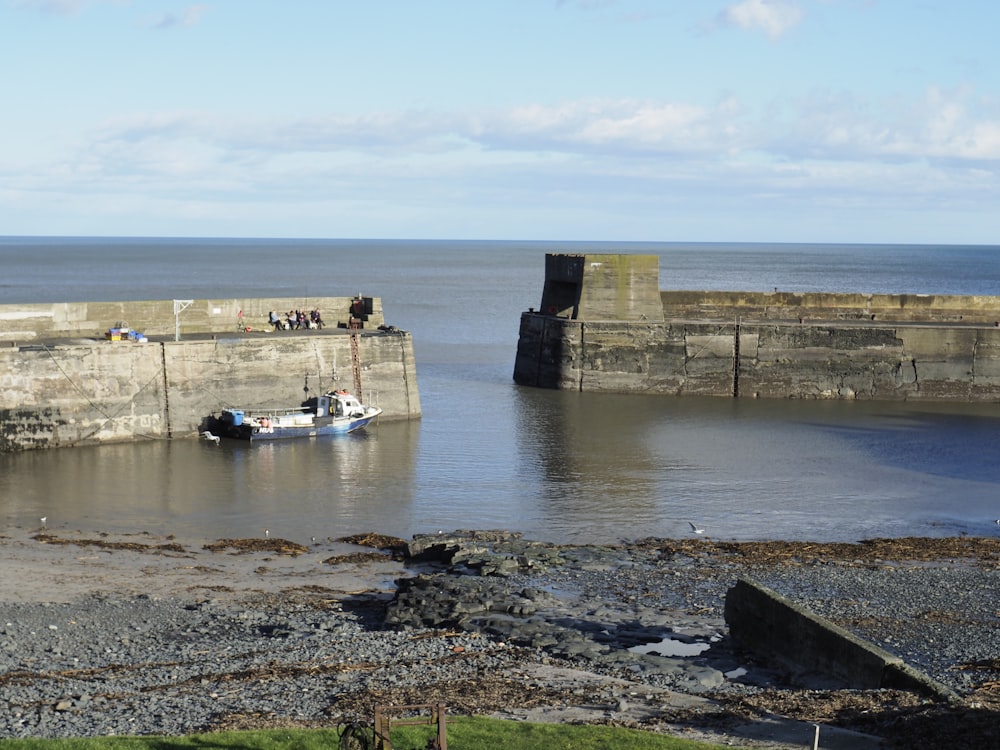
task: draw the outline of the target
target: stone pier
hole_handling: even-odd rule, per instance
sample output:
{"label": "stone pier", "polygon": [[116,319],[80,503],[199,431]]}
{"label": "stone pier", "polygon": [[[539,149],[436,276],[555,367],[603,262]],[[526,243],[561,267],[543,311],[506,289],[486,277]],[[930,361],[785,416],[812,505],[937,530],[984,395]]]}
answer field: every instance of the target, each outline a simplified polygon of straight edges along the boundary
{"label": "stone pier", "polygon": [[539,308],[522,313],[513,380],[522,385],[583,391],[763,398],[914,400],[985,402],[1000,400],[1000,298],[983,296],[898,295],[768,292],[659,291],[657,255],[547,255],[545,283]]}
{"label": "stone pier", "polygon": [[[421,412],[411,334],[385,324],[378,298],[316,298],[309,303],[322,311],[326,326],[321,330],[274,331],[267,328],[266,315],[272,309],[283,313],[302,306],[302,300],[195,300],[175,317],[173,301],[59,304],[0,307],[0,451],[196,436],[208,416],[230,406],[255,409],[293,407],[331,388],[359,391],[365,401],[384,409],[381,420],[419,419]],[[129,329],[142,332],[146,341],[110,340],[104,332],[127,321]]]}

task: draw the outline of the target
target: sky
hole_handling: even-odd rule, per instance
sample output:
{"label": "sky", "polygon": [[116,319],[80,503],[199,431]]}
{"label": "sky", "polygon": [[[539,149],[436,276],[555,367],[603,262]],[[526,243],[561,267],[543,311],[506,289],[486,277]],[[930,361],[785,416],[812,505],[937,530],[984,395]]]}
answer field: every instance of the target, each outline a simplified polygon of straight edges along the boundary
{"label": "sky", "polygon": [[993,0],[258,0],[0,0],[0,235],[456,239],[583,241],[1000,244],[1000,4]]}

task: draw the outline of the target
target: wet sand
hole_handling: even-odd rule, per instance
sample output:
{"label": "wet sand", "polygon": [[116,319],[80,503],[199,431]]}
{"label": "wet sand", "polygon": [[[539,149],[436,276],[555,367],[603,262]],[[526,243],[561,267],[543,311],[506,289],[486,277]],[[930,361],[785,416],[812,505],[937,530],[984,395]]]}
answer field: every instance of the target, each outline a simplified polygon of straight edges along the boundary
{"label": "wet sand", "polygon": [[208,596],[231,599],[256,594],[275,594],[298,587],[319,586],[346,594],[357,591],[392,590],[394,579],[406,573],[402,562],[384,554],[366,554],[359,546],[326,539],[303,545],[280,539],[222,540],[180,540],[143,533],[127,535],[85,534],[77,531],[40,529],[9,529],[0,536],[0,602],[68,602],[89,594],[111,592],[123,595],[144,594],[161,597],[187,597]]}

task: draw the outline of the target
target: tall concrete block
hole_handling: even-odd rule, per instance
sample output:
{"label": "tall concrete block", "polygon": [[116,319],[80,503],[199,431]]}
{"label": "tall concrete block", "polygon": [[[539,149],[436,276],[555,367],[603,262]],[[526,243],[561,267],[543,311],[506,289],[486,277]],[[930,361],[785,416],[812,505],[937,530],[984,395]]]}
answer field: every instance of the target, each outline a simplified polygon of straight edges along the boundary
{"label": "tall concrete block", "polygon": [[976,346],[972,378],[972,389],[980,398],[1000,400],[1000,328],[980,330]]}
{"label": "tall concrete block", "polygon": [[581,320],[626,320],[663,321],[663,310],[658,286],[659,258],[653,255],[591,254],[583,255],[547,254],[546,259],[546,276],[540,309],[541,313]]}
{"label": "tall concrete block", "polygon": [[680,394],[684,389],[687,378],[687,357],[686,332],[684,328],[667,323],[652,324],[651,328],[656,334],[649,348],[649,368],[650,372],[649,393]]}
{"label": "tall concrete block", "polygon": [[579,389],[582,351],[582,326],[579,322],[525,312],[522,318],[513,379],[520,385],[567,390]]}
{"label": "tall concrete block", "polygon": [[640,334],[624,335],[619,324],[586,323],[582,327],[581,375],[584,390],[599,390],[614,391],[633,390],[649,379],[650,372],[648,354],[650,338]]}
{"label": "tall concrete block", "polygon": [[681,393],[688,395],[719,396],[732,396],[734,386],[735,325],[730,323],[700,323],[686,320],[682,326],[677,326],[683,331],[684,351],[684,379]]}
{"label": "tall concrete block", "polygon": [[979,331],[969,327],[950,328],[946,327],[908,327],[899,329],[899,335],[903,343],[903,357],[913,363],[919,397],[927,399],[966,399],[971,395]]}

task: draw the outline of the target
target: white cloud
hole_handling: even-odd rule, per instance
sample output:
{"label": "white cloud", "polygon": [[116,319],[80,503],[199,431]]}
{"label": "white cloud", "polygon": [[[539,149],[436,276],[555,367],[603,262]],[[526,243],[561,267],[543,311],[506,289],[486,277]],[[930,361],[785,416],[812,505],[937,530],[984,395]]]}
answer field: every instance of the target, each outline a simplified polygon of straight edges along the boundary
{"label": "white cloud", "polygon": [[1000,160],[1000,103],[978,97],[972,87],[959,87],[949,90],[930,87],[921,99],[910,101],[895,99],[881,107],[851,95],[817,93],[797,103],[791,123],[783,127],[772,125],[773,134],[768,143],[769,150],[782,153],[790,159],[817,158],[841,161],[924,161],[930,159],[946,159],[973,165],[986,164],[995,169]]}
{"label": "white cloud", "polygon": [[161,113],[112,119],[99,129],[83,133],[73,153],[52,154],[51,163],[0,165],[0,182],[6,186],[0,212],[54,195],[105,196],[110,206],[123,194],[138,195],[166,216],[184,206],[196,206],[206,217],[252,213],[255,205],[287,217],[312,206],[326,218],[360,202],[396,216],[422,216],[425,203],[443,215],[501,207],[532,214],[538,205],[595,213],[619,206],[638,215],[642,206],[658,217],[666,205],[683,215],[712,215],[723,201],[732,206],[774,206],[885,207],[903,211],[949,203],[988,212],[1000,199],[1000,104],[968,88],[930,89],[920,99],[872,102],[845,94],[816,93],[803,100],[754,111],[734,96],[711,105],[647,100],[585,100],[475,112],[390,111],[297,119],[232,119],[196,112]]}
{"label": "white cloud", "polygon": [[976,161],[1000,161],[1000,112],[992,111],[992,119],[987,119],[979,114],[979,103],[970,87],[961,87],[951,90],[943,90],[933,86],[928,90],[923,105],[923,120],[925,124],[920,134],[923,145],[930,156]]}
{"label": "white cloud", "polygon": [[609,150],[621,153],[678,152],[696,153],[719,148],[730,148],[737,132],[732,126],[738,115],[734,113],[728,100],[714,109],[681,102],[660,102],[625,99],[577,101],[551,106],[534,105],[515,108],[507,112],[494,113],[472,134],[484,147],[564,151],[594,151]]}
{"label": "white cloud", "polygon": [[720,25],[754,31],[762,31],[773,41],[777,40],[802,20],[803,12],[795,3],[788,0],[745,0],[727,7],[719,13],[717,20]]}
{"label": "white cloud", "polygon": [[849,95],[817,93],[800,101],[755,112],[733,96],[708,107],[688,103],[635,100],[584,100],[469,113],[403,111],[295,119],[230,120],[198,113],[164,113],[115,119],[86,137],[72,162],[91,173],[205,176],[281,164],[301,169],[313,161],[318,171],[343,163],[405,165],[407,169],[429,170],[436,161],[460,173],[507,164],[578,164],[603,162],[609,170],[616,160],[645,161],[654,170],[677,170],[682,163],[740,165],[740,171],[761,169],[762,165],[819,161],[846,165],[922,163],[934,158],[997,171],[1000,164],[1000,112],[991,102],[977,98],[971,88],[950,90],[930,89],[921,100],[892,102],[886,109]]}

